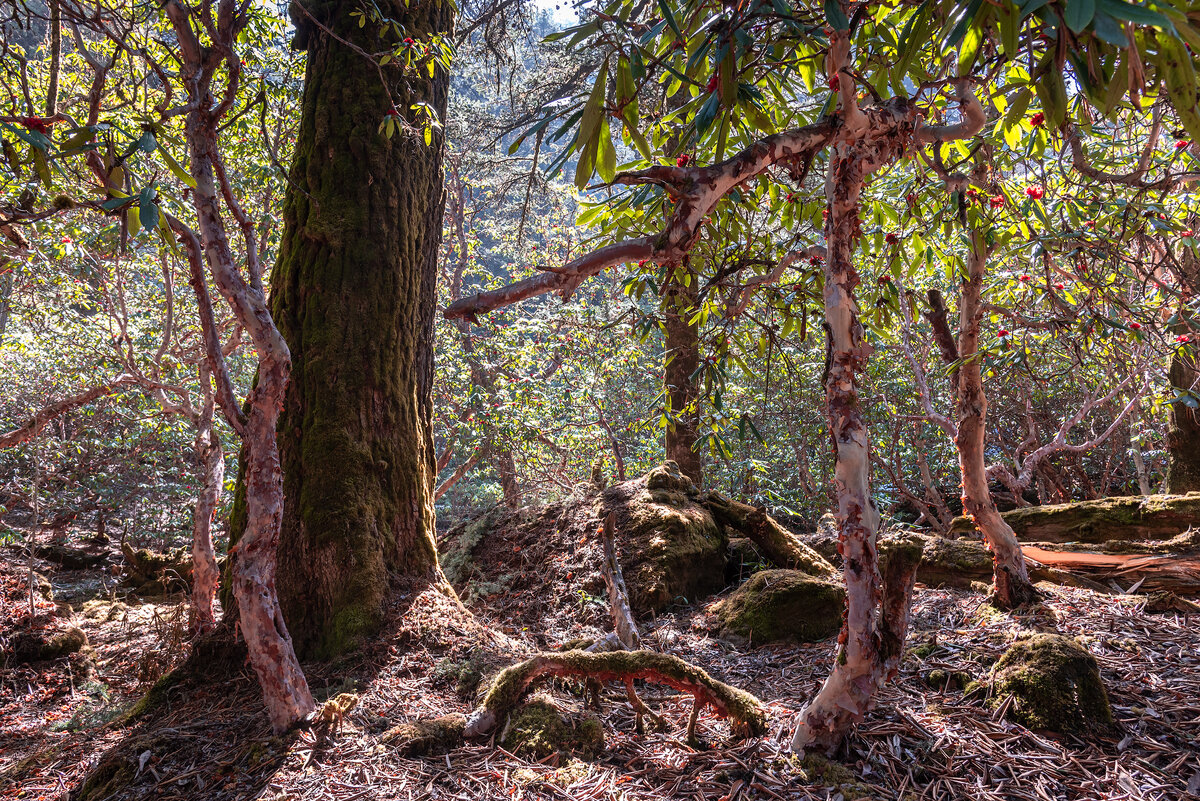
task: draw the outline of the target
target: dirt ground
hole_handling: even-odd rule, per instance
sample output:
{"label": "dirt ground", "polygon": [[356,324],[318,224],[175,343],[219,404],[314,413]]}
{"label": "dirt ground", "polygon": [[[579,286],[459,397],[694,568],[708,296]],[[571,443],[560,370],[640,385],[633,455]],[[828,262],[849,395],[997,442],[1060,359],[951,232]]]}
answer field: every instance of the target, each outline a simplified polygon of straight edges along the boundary
{"label": "dirt ground", "polygon": [[[684,742],[691,698],[650,686],[639,693],[668,723],[667,730],[636,734],[633,713],[619,688],[609,688],[602,713],[607,748],[590,762],[556,754],[539,762],[523,760],[486,741],[423,757],[406,755],[385,743],[384,733],[400,722],[471,710],[477,685],[491,671],[536,650],[605,633],[608,622],[594,583],[597,543],[576,541],[568,552],[560,540],[501,530],[482,552],[493,573],[511,578],[490,594],[466,594],[470,615],[441,593],[418,589],[395,596],[391,626],[350,661],[308,667],[309,682],[319,700],[354,692],[359,699],[335,733],[271,736],[251,672],[245,663],[203,665],[189,681],[156,688],[144,713],[130,715],[137,701],[189,653],[183,599],[121,600],[110,571],[56,571],[46,562],[35,565],[53,583],[60,608],[43,601],[34,623],[57,630],[76,625],[87,634],[90,651],[32,664],[0,663],[0,797],[26,799],[339,799],[701,799],[721,801],[760,799],[1042,799],[1186,799],[1200,792],[1200,630],[1196,615],[1145,613],[1145,596],[1103,595],[1080,589],[1047,586],[1047,608],[1033,614],[996,613],[979,593],[918,587],[908,653],[899,675],[833,765],[798,760],[784,750],[795,714],[817,690],[833,659],[832,642],[741,649],[710,636],[706,604],[679,607],[642,624],[645,647],[681,656],[765,701],[773,728],[765,738],[736,742],[725,722],[702,712],[699,749]],[[1051,627],[1080,639],[1099,662],[1118,724],[1112,733],[1080,739],[1033,732],[1004,718],[980,691],[967,696],[956,686],[929,686],[933,670],[982,678],[1020,630]],[[27,568],[21,555],[5,550],[0,568],[0,637],[8,641],[28,620]],[[545,688],[564,709],[582,708],[581,688],[570,681]]]}

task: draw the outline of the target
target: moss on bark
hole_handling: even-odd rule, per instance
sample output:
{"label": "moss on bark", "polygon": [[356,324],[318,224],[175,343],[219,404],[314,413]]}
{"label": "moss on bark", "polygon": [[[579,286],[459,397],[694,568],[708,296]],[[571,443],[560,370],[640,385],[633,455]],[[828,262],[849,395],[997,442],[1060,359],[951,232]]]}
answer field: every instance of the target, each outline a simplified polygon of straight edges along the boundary
{"label": "moss on bark", "polygon": [[[343,40],[373,53],[394,45],[373,22],[360,28],[352,12],[360,9],[356,0],[317,0],[296,15],[297,41],[309,53],[291,183],[305,190],[288,193],[280,256],[271,278],[273,315],[292,352],[292,373],[278,430],[285,498],[279,553],[278,586],[281,605],[298,653],[327,658],[349,649],[380,624],[390,574],[441,580],[436,557],[432,495],[435,473],[431,431],[432,342],[437,253],[442,217],[442,134],[435,131],[432,146],[423,143],[415,103],[429,103],[441,116],[446,108],[448,74],[439,68],[432,79],[423,66],[403,74],[398,63],[384,68],[387,86],[357,53],[313,23],[310,16]],[[454,7],[443,0],[410,4],[392,0],[380,9],[416,39],[451,30]],[[418,130],[385,138],[378,128],[394,107]]]}
{"label": "moss on bark", "polygon": [[[1183,495],[1126,496],[1071,503],[1020,508],[1001,513],[1001,517],[1011,526],[1018,537],[1024,542],[1071,542],[1100,543],[1112,540],[1150,540],[1171,538],[1188,528],[1200,523],[1200,491]],[[974,532],[974,525],[968,517],[955,518],[951,531],[957,535]]]}
{"label": "moss on bark", "polygon": [[524,704],[511,715],[500,740],[505,749],[518,756],[529,759],[539,760],[559,751],[585,757],[594,757],[604,750],[605,742],[603,727],[598,719],[590,715],[577,716],[564,714],[548,697],[536,696]]}

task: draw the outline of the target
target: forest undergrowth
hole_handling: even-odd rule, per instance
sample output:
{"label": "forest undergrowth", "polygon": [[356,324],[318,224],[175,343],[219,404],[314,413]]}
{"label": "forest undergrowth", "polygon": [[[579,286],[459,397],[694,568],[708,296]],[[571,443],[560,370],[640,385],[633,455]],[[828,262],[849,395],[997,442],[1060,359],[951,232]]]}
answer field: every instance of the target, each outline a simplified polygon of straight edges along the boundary
{"label": "forest undergrowth", "polygon": [[[594,587],[600,571],[600,542],[549,514],[540,525],[490,526],[475,547],[485,592],[462,591],[466,606],[433,588],[411,587],[392,596],[389,628],[342,662],[304,665],[319,702],[334,699],[347,710],[328,725],[273,737],[257,702],[258,690],[248,664],[193,661],[176,675],[168,672],[187,661],[185,598],[121,599],[108,570],[55,571],[50,563],[36,563],[62,600],[39,599],[37,624],[51,635],[78,627],[89,644],[73,654],[28,664],[6,664],[0,673],[0,797],[31,799],[331,799],[688,798],[733,801],[740,799],[1179,799],[1200,789],[1200,635],[1193,613],[1147,613],[1145,597],[1042,584],[1045,604],[1030,611],[998,612],[979,591],[917,588],[905,659],[877,709],[855,731],[836,762],[794,756],[784,749],[794,715],[818,689],[834,655],[831,642],[740,647],[711,635],[713,603],[675,605],[642,624],[642,647],[678,656],[763,699],[771,722],[768,736],[738,741],[726,722],[702,711],[696,747],[684,738],[692,698],[649,684],[638,695],[667,725],[637,734],[634,712],[619,687],[607,687],[602,701],[603,751],[583,760],[559,751],[535,760],[506,751],[497,737],[448,748],[396,740],[402,724],[468,713],[495,670],[533,653],[604,636],[610,626],[605,606],[581,587]],[[1077,638],[1097,658],[1117,722],[1112,731],[1075,736],[1032,731],[1005,717],[1006,708],[984,688],[963,692],[967,681],[983,679],[1019,632],[1053,630]],[[8,549],[2,566],[4,637],[11,638],[26,624],[28,566],[21,554]],[[545,688],[556,706],[578,720],[586,713],[581,682],[557,681]]]}

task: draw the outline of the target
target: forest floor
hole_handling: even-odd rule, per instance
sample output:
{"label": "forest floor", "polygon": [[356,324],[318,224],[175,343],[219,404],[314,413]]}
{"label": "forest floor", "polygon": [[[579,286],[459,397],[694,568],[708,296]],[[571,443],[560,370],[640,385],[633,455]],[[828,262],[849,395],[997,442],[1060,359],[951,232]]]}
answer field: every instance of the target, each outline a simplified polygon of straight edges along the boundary
{"label": "forest floor", "polygon": [[[582,571],[594,571],[597,559],[550,537],[510,541],[502,538],[493,548],[528,573],[505,591],[468,600],[469,615],[445,594],[429,589],[396,596],[392,626],[349,661],[306,668],[318,700],[353,691],[359,699],[335,732],[271,736],[252,674],[246,664],[212,665],[210,673],[173,686],[161,681],[142,715],[127,714],[158,678],[187,657],[184,599],[120,600],[109,571],[58,571],[39,563],[55,588],[60,607],[42,600],[37,625],[62,630],[76,625],[86,633],[92,652],[30,664],[0,663],[0,797],[27,799],[314,799],[689,799],[723,801],[762,799],[1010,799],[1024,801],[1071,799],[1186,799],[1200,792],[1200,630],[1198,615],[1146,613],[1144,596],[1105,595],[1082,589],[1046,586],[1046,605],[1033,613],[998,613],[976,592],[917,587],[908,654],[876,710],[856,729],[838,763],[797,760],[785,750],[795,714],[817,690],[833,659],[832,643],[739,648],[709,635],[708,604],[678,608],[643,624],[644,647],[680,656],[764,700],[770,712],[772,731],[765,738],[737,741],[724,721],[702,712],[698,748],[684,742],[692,698],[651,686],[640,694],[669,727],[639,735],[623,693],[607,693],[602,714],[606,749],[590,761],[555,754],[539,762],[520,759],[487,740],[422,757],[389,746],[386,734],[403,721],[469,711],[481,673],[575,637],[599,636],[610,627],[602,601],[578,589]],[[1099,662],[1117,722],[1115,731],[1081,738],[1036,733],[1008,720],[982,692],[966,695],[947,675],[983,677],[1019,631],[1051,627],[1080,639]],[[0,569],[0,645],[28,623],[28,568],[19,553],[3,551]],[[583,709],[579,687],[559,681],[550,690],[563,709]]]}

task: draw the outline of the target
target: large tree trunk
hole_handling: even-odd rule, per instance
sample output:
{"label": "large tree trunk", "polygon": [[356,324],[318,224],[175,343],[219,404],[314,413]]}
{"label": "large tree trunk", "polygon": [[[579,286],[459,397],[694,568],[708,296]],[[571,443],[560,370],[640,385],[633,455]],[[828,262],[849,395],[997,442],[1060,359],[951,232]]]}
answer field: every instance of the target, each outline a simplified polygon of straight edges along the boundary
{"label": "large tree trunk", "polygon": [[697,310],[697,277],[691,274],[691,282],[686,286],[674,278],[668,281],[663,297],[665,348],[664,386],[674,424],[667,426],[665,433],[665,458],[676,462],[680,468],[698,487],[702,486],[703,468],[703,456],[696,447],[699,436],[698,384],[692,376],[700,365],[699,338],[698,325],[689,322]]}
{"label": "large tree trunk", "polygon": [[958,431],[955,443],[958,451],[963,487],[964,514],[973,518],[991,550],[993,558],[994,598],[1002,608],[1010,608],[1035,600],[1039,597],[1029,578],[1020,545],[1012,529],[1000,515],[990,491],[986,472],[985,449],[987,399],[982,384],[981,359],[977,358],[979,342],[980,323],[983,315],[981,292],[986,267],[987,247],[979,233],[972,233],[972,253],[968,259],[968,278],[961,287],[958,384]]}
{"label": "large tree trunk", "polygon": [[[413,103],[427,103],[443,116],[450,77],[440,66],[431,79],[423,64],[402,75],[399,61],[383,68],[387,86],[370,62],[340,39],[371,53],[395,45],[390,31],[381,39],[377,22],[360,27],[352,12],[362,9],[357,0],[322,0],[294,8],[298,44],[309,52],[292,180],[305,190],[288,194],[281,253],[272,278],[274,315],[292,350],[293,372],[279,426],[285,496],[279,570],[280,600],[300,653],[325,657],[347,650],[380,624],[390,573],[443,582],[436,555],[433,498],[436,470],[431,427],[436,261],[443,211],[441,130],[425,145]],[[434,0],[415,4],[384,2],[380,8],[418,42],[452,28],[452,5]],[[395,110],[417,129],[388,138],[379,132],[381,122]]]}

